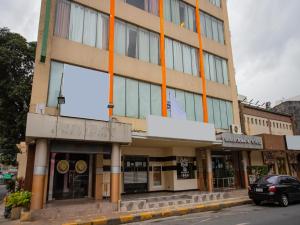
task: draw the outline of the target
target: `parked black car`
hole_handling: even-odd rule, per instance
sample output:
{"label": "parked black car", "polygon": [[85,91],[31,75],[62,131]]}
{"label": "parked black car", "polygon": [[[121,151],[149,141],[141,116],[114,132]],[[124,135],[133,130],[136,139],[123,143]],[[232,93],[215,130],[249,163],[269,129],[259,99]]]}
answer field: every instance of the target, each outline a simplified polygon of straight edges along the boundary
{"label": "parked black car", "polygon": [[250,185],[248,191],[249,198],[252,199],[255,204],[258,205],[265,201],[269,202],[278,203],[285,208],[291,202],[300,201],[300,182],[295,178],[290,176],[284,175],[271,175],[269,176],[265,176],[258,179],[255,183]]}

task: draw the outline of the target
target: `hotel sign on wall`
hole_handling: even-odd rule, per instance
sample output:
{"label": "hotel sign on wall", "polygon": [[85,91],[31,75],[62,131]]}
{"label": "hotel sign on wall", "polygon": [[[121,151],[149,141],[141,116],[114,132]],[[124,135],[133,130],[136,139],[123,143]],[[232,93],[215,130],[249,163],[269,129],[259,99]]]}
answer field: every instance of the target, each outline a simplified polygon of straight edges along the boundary
{"label": "hotel sign on wall", "polygon": [[221,139],[223,142],[223,147],[237,148],[254,149],[263,149],[263,142],[261,137],[244,135],[240,134],[224,133],[220,135],[219,135],[217,139]]}

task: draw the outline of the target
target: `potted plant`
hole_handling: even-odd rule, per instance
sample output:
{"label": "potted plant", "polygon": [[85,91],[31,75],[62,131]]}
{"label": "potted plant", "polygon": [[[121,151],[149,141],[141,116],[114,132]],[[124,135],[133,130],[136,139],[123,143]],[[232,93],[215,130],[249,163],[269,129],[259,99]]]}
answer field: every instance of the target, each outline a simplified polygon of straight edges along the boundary
{"label": "potted plant", "polygon": [[29,209],[31,198],[31,193],[27,191],[16,191],[18,192],[10,193],[8,196],[6,202],[6,208],[11,209],[11,216],[10,214],[11,219],[19,219],[21,214],[21,210],[23,210],[25,211]]}

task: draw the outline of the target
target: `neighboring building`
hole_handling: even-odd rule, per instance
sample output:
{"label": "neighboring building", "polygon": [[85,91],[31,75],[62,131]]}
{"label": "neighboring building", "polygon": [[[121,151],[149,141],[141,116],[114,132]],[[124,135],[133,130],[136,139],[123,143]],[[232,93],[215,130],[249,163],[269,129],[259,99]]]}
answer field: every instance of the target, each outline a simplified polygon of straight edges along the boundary
{"label": "neighboring building", "polygon": [[267,165],[268,167],[269,173],[284,174],[294,174],[294,171],[290,168],[290,164],[287,156],[285,135],[293,135],[293,120],[291,116],[287,114],[282,113],[274,112],[270,109],[258,107],[243,103],[241,100],[239,104],[240,108],[241,126],[242,132],[247,135],[254,135],[261,136],[263,141],[263,151],[252,151],[249,157],[251,166],[260,166]]}
{"label": "neighboring building", "polygon": [[279,104],[278,104],[272,108],[272,111],[289,114],[293,116],[294,127],[294,131],[295,135],[300,135],[300,96],[297,96],[292,98],[280,101]]}
{"label": "neighboring building", "polygon": [[[260,148],[260,144],[253,146],[234,145],[226,148],[236,149],[234,155],[220,147],[217,152],[211,147],[222,143],[222,139],[216,140],[216,132],[228,132],[232,124],[239,126],[240,122],[227,11],[226,0],[215,1],[203,0],[167,0],[163,1],[123,0],[78,0],[74,1],[62,0],[42,0],[41,12],[30,110],[28,114],[26,136],[29,149],[35,148],[35,156],[33,173],[32,202],[32,209],[41,208],[46,202],[54,200],[86,197],[100,199],[107,195],[113,203],[117,203],[121,193],[130,193],[154,191],[174,191],[199,189],[203,191],[212,191],[214,185],[212,172],[224,165],[230,166],[222,176],[228,177],[227,172],[234,173],[240,165],[242,157],[241,148]],[[234,167],[228,164],[229,160],[237,163]],[[246,187],[246,183],[235,187]],[[245,166],[241,172],[245,175]]]}

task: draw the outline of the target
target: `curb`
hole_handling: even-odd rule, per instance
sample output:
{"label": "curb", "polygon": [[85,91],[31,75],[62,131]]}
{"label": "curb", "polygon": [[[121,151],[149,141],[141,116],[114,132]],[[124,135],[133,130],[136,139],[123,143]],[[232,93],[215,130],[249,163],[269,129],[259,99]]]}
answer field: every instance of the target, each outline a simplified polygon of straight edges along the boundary
{"label": "curb", "polygon": [[221,210],[221,209],[241,205],[248,204],[252,202],[250,199],[245,199],[243,200],[229,201],[221,203],[200,204],[194,205],[191,207],[182,207],[174,209],[164,209],[155,211],[143,212],[135,214],[127,214],[112,218],[105,217],[105,216],[94,219],[90,221],[83,222],[79,222],[65,223],[61,225],[116,225],[135,222],[139,222],[154,219],[170,217],[175,216],[179,216],[188,214],[208,211],[212,211]]}

